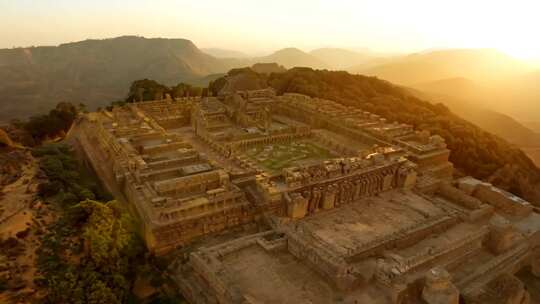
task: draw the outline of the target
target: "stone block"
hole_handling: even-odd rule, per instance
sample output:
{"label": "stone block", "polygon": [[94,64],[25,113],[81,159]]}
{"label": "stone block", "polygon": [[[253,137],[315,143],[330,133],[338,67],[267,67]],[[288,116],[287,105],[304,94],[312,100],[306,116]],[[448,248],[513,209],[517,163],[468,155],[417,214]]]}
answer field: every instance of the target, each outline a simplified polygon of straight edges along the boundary
{"label": "stone block", "polygon": [[416,185],[417,177],[417,172],[415,171],[410,171],[405,177],[403,184],[403,188],[407,189],[411,189]]}
{"label": "stone block", "polygon": [[297,219],[305,217],[309,203],[307,199],[303,198],[301,195],[297,194],[292,194],[290,200],[288,203],[288,215],[290,218]]}
{"label": "stone block", "polygon": [[474,210],[470,212],[468,217],[467,220],[469,222],[476,222],[479,220],[484,219],[491,216],[494,212],[494,208],[492,206],[485,204],[484,204],[480,206],[480,209]]}
{"label": "stone block", "polygon": [[335,193],[326,193],[324,196],[324,198],[322,204],[322,208],[325,209],[325,210],[334,208],[335,202]]}

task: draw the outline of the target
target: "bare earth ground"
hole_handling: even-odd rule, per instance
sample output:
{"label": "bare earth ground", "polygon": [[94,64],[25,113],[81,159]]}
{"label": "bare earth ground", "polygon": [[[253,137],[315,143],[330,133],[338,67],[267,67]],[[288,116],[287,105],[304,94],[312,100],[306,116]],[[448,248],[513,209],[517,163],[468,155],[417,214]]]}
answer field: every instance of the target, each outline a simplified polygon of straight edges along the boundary
{"label": "bare earth ground", "polygon": [[0,303],[27,303],[40,296],[33,281],[36,273],[35,260],[36,256],[35,252],[39,245],[39,236],[44,233],[46,225],[53,220],[47,206],[37,198],[36,193],[39,180],[36,176],[38,169],[37,161],[27,152],[21,152],[26,154],[26,161],[21,167],[20,177],[13,182],[2,187],[0,199],[0,279],[7,281],[7,290],[0,293]]}

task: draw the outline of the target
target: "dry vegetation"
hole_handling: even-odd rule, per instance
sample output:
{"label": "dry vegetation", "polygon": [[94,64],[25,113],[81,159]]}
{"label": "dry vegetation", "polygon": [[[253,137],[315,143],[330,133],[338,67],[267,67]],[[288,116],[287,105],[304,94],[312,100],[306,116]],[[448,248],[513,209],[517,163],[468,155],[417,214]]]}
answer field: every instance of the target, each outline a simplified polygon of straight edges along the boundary
{"label": "dry vegetation", "polygon": [[[138,224],[123,203],[110,200],[110,195],[101,188],[92,174],[78,162],[70,147],[62,144],[39,144],[53,137],[64,134],[74,120],[76,112],[51,111],[51,113],[6,128],[17,137],[29,139],[36,146],[30,150],[13,141],[7,134],[0,144],[0,303],[139,303],[140,297],[163,303],[179,303],[182,299],[174,290],[167,287],[167,262],[149,255],[137,233]],[[44,123],[58,120],[58,124],[33,132],[32,126],[39,126]],[[14,147],[5,143],[14,143]]]}

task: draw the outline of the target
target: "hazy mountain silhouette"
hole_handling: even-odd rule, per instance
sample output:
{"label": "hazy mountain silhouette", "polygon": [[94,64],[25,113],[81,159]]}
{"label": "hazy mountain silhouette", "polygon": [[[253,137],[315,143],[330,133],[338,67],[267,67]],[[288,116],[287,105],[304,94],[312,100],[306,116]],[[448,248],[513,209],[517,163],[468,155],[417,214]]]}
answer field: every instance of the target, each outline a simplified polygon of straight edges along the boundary
{"label": "hazy mountain silhouette", "polygon": [[454,78],[449,78],[410,85],[410,87],[421,90],[421,91],[431,93],[437,95],[444,95],[462,101],[467,100],[475,106],[482,107],[489,107],[489,103],[484,103],[484,98],[482,97],[490,93],[490,88],[465,77],[456,77]]}
{"label": "hazy mountain silhouette", "polygon": [[493,88],[492,94],[486,96],[492,102],[491,105],[498,110],[513,116],[519,117],[521,121],[540,122],[540,71],[534,71],[519,76],[503,83],[496,84]]}
{"label": "hazy mountain silhouette", "polygon": [[276,63],[285,67],[285,68],[300,67],[323,68],[329,68],[328,64],[324,62],[316,57],[310,54],[296,48],[286,48],[277,51],[267,56],[255,58],[252,59],[253,63]]}
{"label": "hazy mountain silhouette", "polygon": [[[320,48],[307,53],[295,48],[282,49],[267,56],[250,58],[240,52],[221,49],[198,49],[191,41],[184,39],[149,39],[132,36],[126,36],[104,40],[92,40],[63,44],[56,47],[41,47],[6,49],[0,49],[0,95],[3,99],[0,105],[0,122],[15,117],[24,117],[46,111],[59,101],[83,102],[91,109],[107,105],[113,100],[124,99],[127,88],[132,81],[145,78],[154,79],[167,85],[172,85],[181,81],[204,86],[210,81],[218,78],[232,68],[251,66],[258,63],[278,63],[274,65],[258,65],[256,71],[267,73],[284,71],[281,67],[289,68],[297,66],[314,68],[337,69],[353,66],[352,70],[381,78],[417,89],[439,99],[475,123],[513,142],[521,142],[527,132],[515,121],[509,122],[507,116],[492,114],[497,112],[504,113],[534,123],[540,120],[540,71],[530,71],[517,60],[493,50],[439,50],[398,57],[378,57],[367,51],[356,51],[334,48]],[[490,109],[492,113],[473,111],[460,111],[464,104],[481,109]],[[478,117],[474,118],[471,113],[476,113]]]}
{"label": "hazy mountain silhouette", "polygon": [[447,50],[441,50],[425,53],[412,54],[407,56],[396,57],[388,62],[372,67],[359,66],[351,69],[351,72],[355,72],[378,77],[396,83],[406,85],[411,85],[419,83],[435,81],[442,79],[461,77],[487,82],[505,79],[509,77],[514,77],[527,71],[527,66],[519,61],[507,55],[495,50],[487,49],[451,49]]}
{"label": "hazy mountain silhouette", "polygon": [[531,70],[529,66],[522,62],[495,50],[487,49],[474,49],[472,50],[442,50],[397,57],[377,65],[360,65],[350,70],[354,72],[374,76],[396,83],[464,100],[476,105],[509,115],[515,119],[522,121],[540,121],[540,72]]}
{"label": "hazy mountain silhouette", "polygon": [[441,93],[439,89],[443,89],[446,84],[452,85],[458,90],[462,89],[465,91],[469,88],[475,88],[471,81],[460,78],[443,81],[434,82],[432,86],[425,85],[419,88],[418,86],[411,90],[412,93],[420,98],[436,103],[442,103],[449,107],[452,111],[461,117],[475,124],[483,129],[519,146],[540,147],[540,134],[524,125],[508,115],[486,108],[473,101],[465,99],[460,99],[453,96]]}

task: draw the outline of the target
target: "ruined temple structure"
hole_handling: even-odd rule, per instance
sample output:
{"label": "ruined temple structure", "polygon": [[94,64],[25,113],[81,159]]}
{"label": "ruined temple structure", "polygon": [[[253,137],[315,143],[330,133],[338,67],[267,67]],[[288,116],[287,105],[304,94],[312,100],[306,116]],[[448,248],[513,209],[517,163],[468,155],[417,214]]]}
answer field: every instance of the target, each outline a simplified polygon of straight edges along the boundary
{"label": "ruined temple structure", "polygon": [[104,111],[86,114],[78,119],[72,133],[78,150],[117,199],[124,200],[141,219],[143,234],[149,250],[159,255],[182,251],[184,259],[178,268],[177,283],[190,303],[404,303],[452,304],[465,303],[529,303],[530,297],[525,284],[518,279],[517,272],[523,269],[540,276],[540,214],[530,203],[491,185],[469,177],[454,179],[449,150],[440,136],[414,130],[411,126],[388,121],[383,117],[335,102],[296,94],[277,96],[272,89],[222,94],[218,97],[171,99],[134,103]]}

